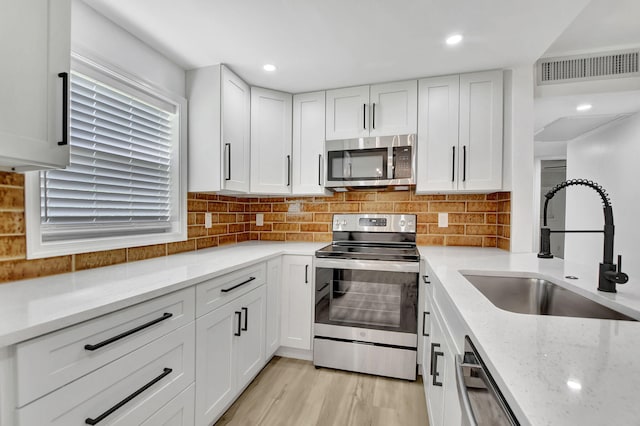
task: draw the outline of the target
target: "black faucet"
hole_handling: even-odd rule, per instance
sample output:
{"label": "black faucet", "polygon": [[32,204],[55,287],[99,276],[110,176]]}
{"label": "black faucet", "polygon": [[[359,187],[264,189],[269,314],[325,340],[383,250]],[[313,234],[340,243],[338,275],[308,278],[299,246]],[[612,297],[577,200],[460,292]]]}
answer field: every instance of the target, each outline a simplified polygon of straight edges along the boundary
{"label": "black faucet", "polygon": [[[614,237],[614,225],[612,209],[609,197],[605,190],[598,184],[586,179],[572,179],[563,182],[557,185],[545,194],[544,215],[543,227],[541,228],[540,251],[537,256],[540,258],[554,258],[550,251],[550,233],[589,233],[600,232],[604,233],[604,246],[603,261],[600,265],[599,272],[598,290],[605,292],[616,292],[616,284],[623,284],[628,282],[629,276],[621,271],[621,256],[619,255],[617,265],[613,263]],[[575,185],[587,186],[595,190],[600,196],[602,200],[604,208],[604,220],[605,222],[603,230],[550,230],[547,226],[547,209],[549,201],[554,197],[557,192],[569,186]]]}

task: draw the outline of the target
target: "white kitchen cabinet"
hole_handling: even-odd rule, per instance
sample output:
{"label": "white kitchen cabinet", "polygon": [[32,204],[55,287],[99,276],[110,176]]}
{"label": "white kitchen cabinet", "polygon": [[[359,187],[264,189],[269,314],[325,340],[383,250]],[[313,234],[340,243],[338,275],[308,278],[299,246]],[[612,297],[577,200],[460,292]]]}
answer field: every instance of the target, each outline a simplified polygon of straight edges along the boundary
{"label": "white kitchen cabinet", "polygon": [[275,353],[280,346],[280,315],[281,283],[282,278],[281,269],[282,260],[279,256],[278,258],[267,261],[266,305],[266,318],[265,341],[265,360],[268,361]]}
{"label": "white kitchen cabinet", "polygon": [[313,279],[312,256],[290,255],[284,255],[282,261],[282,290],[281,323],[281,345],[290,348],[305,350],[311,350],[311,337],[313,308]]}
{"label": "white kitchen cabinet", "polygon": [[250,87],[224,65],[215,65],[187,71],[187,94],[189,101],[189,149],[188,186],[190,192],[211,192],[223,190],[231,192],[249,192],[250,112]]}
{"label": "white kitchen cabinet", "polygon": [[[44,0],[18,1],[2,0],[0,8],[0,53],[4,59],[0,72],[0,156],[0,170],[21,171],[66,167],[69,162],[68,126],[69,98],[71,11],[71,0]],[[67,89],[63,96],[63,87]]]}
{"label": "white kitchen cabinet", "polygon": [[347,139],[365,137],[369,136],[369,131],[368,122],[369,86],[354,87],[330,90],[326,92],[326,140]]}
{"label": "white kitchen cabinet", "polygon": [[415,79],[410,81],[405,81],[374,85],[370,86],[370,136],[382,136],[406,134],[415,134],[417,130],[417,111],[418,107],[417,100],[417,83]]}
{"label": "white kitchen cabinet", "polygon": [[292,95],[267,89],[251,87],[251,147],[250,151],[251,163],[251,193],[276,194],[291,194],[292,183],[291,179],[292,163]]}
{"label": "white kitchen cabinet", "polygon": [[264,365],[264,344],[265,301],[266,291],[265,286],[260,286],[233,301],[214,310],[196,320],[196,339],[197,343],[196,364],[196,396],[195,409],[197,425],[209,425],[216,421],[224,411]]}
{"label": "white kitchen cabinet", "polygon": [[348,139],[372,136],[384,136],[416,133],[417,127],[417,85],[415,80],[365,86],[360,86],[326,91],[326,140]]}
{"label": "white kitchen cabinet", "polygon": [[293,95],[293,151],[292,174],[292,195],[330,195],[324,188],[324,163],[325,119],[325,91]]}
{"label": "white kitchen cabinet", "polygon": [[503,87],[501,70],[423,79],[419,81],[418,152],[416,192],[420,193],[431,192],[478,191],[494,191],[502,189],[502,163],[503,141],[502,134],[503,112]]}

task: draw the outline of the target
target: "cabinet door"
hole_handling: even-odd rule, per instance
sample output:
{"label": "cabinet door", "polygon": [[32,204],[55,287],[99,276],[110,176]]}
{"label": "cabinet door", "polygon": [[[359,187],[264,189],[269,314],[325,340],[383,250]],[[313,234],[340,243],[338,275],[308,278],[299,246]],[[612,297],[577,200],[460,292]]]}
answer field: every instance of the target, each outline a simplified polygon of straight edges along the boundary
{"label": "cabinet door", "polygon": [[417,80],[412,80],[385,84],[373,85],[370,88],[370,136],[382,136],[406,134],[415,134],[417,130],[417,112],[418,108],[417,93]]}
{"label": "cabinet door", "polygon": [[312,256],[297,256],[289,255],[283,257],[282,269],[283,277],[282,282],[281,341],[282,346],[306,350],[311,350],[312,306],[312,293],[313,285]]}
{"label": "cabinet door", "polygon": [[265,343],[265,360],[269,360],[275,353],[280,346],[280,309],[281,287],[281,257],[267,261],[266,305],[266,328],[265,332],[266,336]]}
{"label": "cabinet door", "polygon": [[449,76],[423,79],[419,81],[419,106],[416,192],[443,191],[451,191],[457,189],[457,159],[460,155],[458,148],[458,118],[459,96],[459,76]]}
{"label": "cabinet door", "polygon": [[188,188],[189,192],[212,192],[221,190],[221,181],[225,159],[221,159],[220,137],[221,133],[221,68],[221,64],[212,66],[186,71],[186,81],[188,104]]}
{"label": "cabinet door", "polygon": [[223,170],[223,188],[230,191],[249,192],[250,134],[250,105],[251,99],[249,86],[226,67],[222,67],[222,107],[221,111],[222,119],[221,141]]}
{"label": "cabinet door", "polygon": [[438,364],[438,371],[443,371],[443,376],[441,380],[443,381],[443,396],[444,400],[443,421],[444,425],[461,425],[461,409],[459,401],[456,377],[456,370],[455,360],[456,352],[452,343],[449,339],[450,336],[446,336],[444,340],[444,354],[442,358],[442,368],[439,359]]}
{"label": "cabinet door", "polygon": [[211,424],[222,412],[235,396],[236,388],[236,363],[233,349],[239,336],[234,335],[241,332],[238,320],[241,313],[236,303],[229,303],[201,317],[196,320],[196,401],[195,406],[196,424],[200,425]]}
{"label": "cabinet door", "polygon": [[460,126],[459,145],[461,153],[459,157],[458,188],[464,190],[500,190],[502,186],[502,155],[503,143],[502,139],[503,113],[503,80],[501,70],[460,75]]}
{"label": "cabinet door", "polygon": [[326,92],[326,140],[347,139],[364,137],[369,136],[369,86],[358,86],[349,88],[330,90]]}
{"label": "cabinet door", "polygon": [[325,119],[325,91],[304,94],[294,95],[293,100],[293,167],[292,174],[294,195],[306,195],[325,194],[324,183],[324,163]]}
{"label": "cabinet door", "polygon": [[265,362],[265,322],[266,318],[265,313],[266,290],[265,286],[261,286],[239,299],[237,305],[241,313],[242,319],[241,334],[237,340],[237,345],[234,349],[237,362],[237,393],[249,383],[262,368]]}
{"label": "cabinet door", "polygon": [[63,130],[63,79],[57,75],[64,72],[70,78],[70,52],[71,0],[33,0],[29,1],[2,1],[0,8],[0,52],[3,62],[0,72],[0,163],[0,169],[21,171],[52,168],[64,168],[69,163],[69,145],[58,145],[62,140],[63,131],[68,134],[68,128]]}
{"label": "cabinet door", "polygon": [[[435,307],[432,307],[431,324],[430,332],[431,342],[429,346],[424,349],[430,351],[427,355],[430,364],[422,366],[430,373],[423,378],[427,383],[425,387],[428,400],[428,409],[430,425],[435,426],[439,426],[444,425],[444,407],[445,403],[444,396],[443,378],[445,374],[447,359],[444,355],[445,351],[445,344],[444,334],[440,318],[435,313]],[[434,385],[434,375],[436,380]]]}
{"label": "cabinet door", "polygon": [[291,94],[253,87],[251,91],[251,193],[282,194],[291,193],[291,138],[292,98]]}

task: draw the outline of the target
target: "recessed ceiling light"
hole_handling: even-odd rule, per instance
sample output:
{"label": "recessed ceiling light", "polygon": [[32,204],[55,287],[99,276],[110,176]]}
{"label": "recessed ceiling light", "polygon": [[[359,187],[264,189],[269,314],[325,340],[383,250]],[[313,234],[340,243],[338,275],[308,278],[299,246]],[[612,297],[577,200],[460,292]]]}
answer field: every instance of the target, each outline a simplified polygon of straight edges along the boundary
{"label": "recessed ceiling light", "polygon": [[582,388],[582,386],[580,382],[574,379],[569,379],[566,383],[569,388],[576,391],[580,391]]}
{"label": "recessed ceiling light", "polygon": [[270,72],[272,72],[276,70],[276,66],[272,64],[265,64],[263,67],[264,70]]}
{"label": "recessed ceiling light", "polygon": [[460,34],[456,34],[449,36],[446,40],[446,44],[451,46],[459,44],[463,39],[463,36]]}
{"label": "recessed ceiling light", "polygon": [[592,107],[592,105],[590,104],[581,104],[577,106],[576,109],[578,112],[582,112],[590,110]]}

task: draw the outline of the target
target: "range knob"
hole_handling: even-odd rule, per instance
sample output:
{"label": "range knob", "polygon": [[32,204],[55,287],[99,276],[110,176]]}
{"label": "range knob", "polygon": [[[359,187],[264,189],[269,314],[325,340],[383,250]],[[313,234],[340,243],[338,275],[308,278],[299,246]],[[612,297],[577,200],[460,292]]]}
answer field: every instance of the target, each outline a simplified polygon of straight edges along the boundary
{"label": "range knob", "polygon": [[402,227],[406,226],[405,225],[405,220],[400,220],[399,225]]}
{"label": "range knob", "polygon": [[343,220],[342,223],[342,225],[347,225],[347,220]]}

